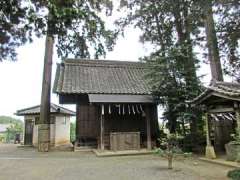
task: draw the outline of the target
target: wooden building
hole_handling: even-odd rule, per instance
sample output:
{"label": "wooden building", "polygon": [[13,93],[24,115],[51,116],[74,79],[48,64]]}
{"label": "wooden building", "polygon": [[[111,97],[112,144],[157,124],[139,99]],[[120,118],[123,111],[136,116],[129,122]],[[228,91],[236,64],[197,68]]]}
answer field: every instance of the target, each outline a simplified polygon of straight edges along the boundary
{"label": "wooden building", "polygon": [[144,77],[145,67],[143,63],[136,62],[116,61],[94,60],[68,59],[57,65],[56,77],[54,84],[54,92],[58,94],[60,103],[72,104],[76,104],[76,138],[77,136],[76,145],[81,146],[94,146],[102,149],[121,150],[145,148],[151,149],[156,143],[158,135],[158,123],[157,106],[151,93],[151,90]]}
{"label": "wooden building", "polygon": [[[70,118],[71,116],[75,116],[75,112],[57,105],[51,103],[50,114],[51,114],[50,125],[50,144],[52,147],[70,143]],[[40,105],[36,106],[35,106],[19,110],[15,114],[19,116],[24,116],[24,145],[29,145],[36,146],[37,148],[38,142],[38,126],[40,118]]]}
{"label": "wooden building", "polygon": [[231,134],[235,133],[237,129],[240,130],[240,84],[236,83],[213,81],[207,89],[203,93],[190,102],[194,106],[200,106],[205,113],[206,127],[206,157],[211,158],[216,158],[216,151],[221,153],[225,151],[225,146],[231,139]]}

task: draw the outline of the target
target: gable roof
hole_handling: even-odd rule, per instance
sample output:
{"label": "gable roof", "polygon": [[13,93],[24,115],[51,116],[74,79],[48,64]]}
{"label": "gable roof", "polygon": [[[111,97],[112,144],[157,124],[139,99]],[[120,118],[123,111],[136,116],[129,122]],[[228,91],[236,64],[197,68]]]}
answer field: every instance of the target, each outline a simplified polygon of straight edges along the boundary
{"label": "gable roof", "polygon": [[[38,106],[35,106],[19,110],[16,113],[16,115],[20,116],[25,115],[35,115],[40,114],[40,105],[36,105]],[[57,113],[66,115],[75,116],[75,112],[72,111],[63,107],[59,106],[55,104],[51,103],[50,112],[53,113]]]}
{"label": "gable roof", "polygon": [[203,103],[209,99],[210,97],[214,96],[228,100],[240,101],[240,85],[239,83],[223,82],[217,81],[213,81],[207,88],[206,86],[206,90],[197,97],[191,101],[189,102],[192,104],[197,105]]}
{"label": "gable roof", "polygon": [[144,77],[144,69],[146,68],[143,63],[138,62],[118,61],[95,60],[73,59],[68,59],[57,65],[57,70],[54,85],[53,92],[60,94],[110,94],[147,95],[151,95],[151,89]]}

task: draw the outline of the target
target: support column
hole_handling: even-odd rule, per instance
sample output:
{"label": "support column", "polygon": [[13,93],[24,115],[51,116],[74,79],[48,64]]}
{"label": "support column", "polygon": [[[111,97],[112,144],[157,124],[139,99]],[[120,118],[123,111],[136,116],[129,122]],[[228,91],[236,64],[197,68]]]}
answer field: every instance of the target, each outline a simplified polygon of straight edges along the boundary
{"label": "support column", "polygon": [[[48,31],[45,44],[44,66],[43,72],[42,89],[41,99],[40,114],[40,123],[38,126],[38,151],[41,152],[48,152],[50,149],[50,112],[51,92],[51,86],[52,66],[52,62],[53,52],[54,40],[53,36],[49,35],[49,31]],[[51,18],[50,15],[49,13],[49,18]]]}
{"label": "support column", "polygon": [[240,136],[240,110],[239,106],[235,101],[234,106],[236,118],[237,127],[236,128],[236,135],[239,136]]}
{"label": "support column", "polygon": [[146,123],[147,137],[147,149],[150,150],[152,149],[151,140],[151,131],[150,116],[149,108],[150,107],[146,106],[146,111],[145,109],[146,113]]}
{"label": "support column", "polygon": [[74,148],[73,146],[75,152],[76,147],[77,148],[79,144],[79,128],[80,118],[79,120],[80,116],[80,108],[81,108],[79,104],[76,104],[76,120],[75,125],[76,123],[75,132],[75,137]]}
{"label": "support column", "polygon": [[209,124],[208,113],[205,113],[205,117],[206,131],[206,145],[207,143],[206,147],[205,156],[210,159],[215,159],[216,157],[216,156],[214,148],[211,143],[209,132]]}
{"label": "support column", "polygon": [[50,124],[39,124],[38,127],[38,151],[43,152],[48,152],[50,148]]}
{"label": "support column", "polygon": [[101,108],[101,112],[100,125],[100,149],[103,150],[105,149],[104,144],[104,107],[102,104]]}

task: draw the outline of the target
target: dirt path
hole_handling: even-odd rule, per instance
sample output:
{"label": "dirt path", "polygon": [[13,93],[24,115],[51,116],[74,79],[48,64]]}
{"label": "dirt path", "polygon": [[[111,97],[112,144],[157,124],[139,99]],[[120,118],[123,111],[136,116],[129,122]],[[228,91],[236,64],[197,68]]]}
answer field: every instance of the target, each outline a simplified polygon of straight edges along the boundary
{"label": "dirt path", "polygon": [[77,180],[216,180],[222,180],[226,179],[226,173],[231,169],[223,166],[215,165],[196,160],[197,159],[179,160],[174,162],[174,170],[169,170],[166,168],[167,162],[163,159],[154,155],[136,156],[113,157],[101,158],[97,158],[93,153],[67,152],[61,152],[39,153],[34,149],[31,148],[23,149],[18,148],[14,145],[0,145],[0,180]]}

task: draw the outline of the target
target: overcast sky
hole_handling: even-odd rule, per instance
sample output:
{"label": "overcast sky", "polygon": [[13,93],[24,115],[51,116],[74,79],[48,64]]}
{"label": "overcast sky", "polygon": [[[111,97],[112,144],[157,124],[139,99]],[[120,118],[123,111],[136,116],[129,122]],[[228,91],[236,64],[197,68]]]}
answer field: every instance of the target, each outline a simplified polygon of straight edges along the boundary
{"label": "overcast sky", "polygon": [[[18,54],[18,61],[14,62],[10,62],[6,61],[0,62],[0,115],[14,116],[14,114],[17,110],[29,107],[40,104],[42,77],[43,68],[44,52],[45,39],[43,38],[41,39],[36,39],[33,43],[24,45],[17,50]],[[141,57],[148,54],[151,50],[149,47],[143,46],[139,41],[140,31],[136,29],[130,28],[126,31],[124,38],[120,37],[113,51],[108,53],[105,59],[112,60],[120,60],[137,61],[139,57]],[[208,74],[204,79],[205,84],[209,82],[209,65],[204,65],[201,69],[200,74]],[[52,83],[55,77],[56,63],[61,61],[54,52],[53,65],[53,72]],[[52,94],[51,101],[54,103],[58,104],[58,98],[56,94]],[[75,106],[64,106],[66,107],[75,110]]]}
{"label": "overcast sky", "polygon": [[[25,108],[36,105],[40,103],[41,92],[42,76],[43,69],[44,51],[45,39],[43,38],[41,39],[36,39],[33,43],[24,45],[18,49],[18,61],[14,62],[4,61],[0,63],[0,81],[1,85],[0,92],[0,115],[5,115],[12,116],[16,111],[20,109]],[[106,59],[113,60],[124,60],[137,61],[139,57],[141,57],[147,54],[147,49],[138,41],[138,37],[140,32],[137,30],[131,29],[126,32],[125,38],[120,38],[118,41],[114,51],[107,54]],[[56,63],[61,61],[55,53],[53,60],[53,72],[52,83],[55,77]],[[52,94],[52,102],[58,104],[58,98],[56,94]],[[74,105],[69,108],[74,109]]]}

